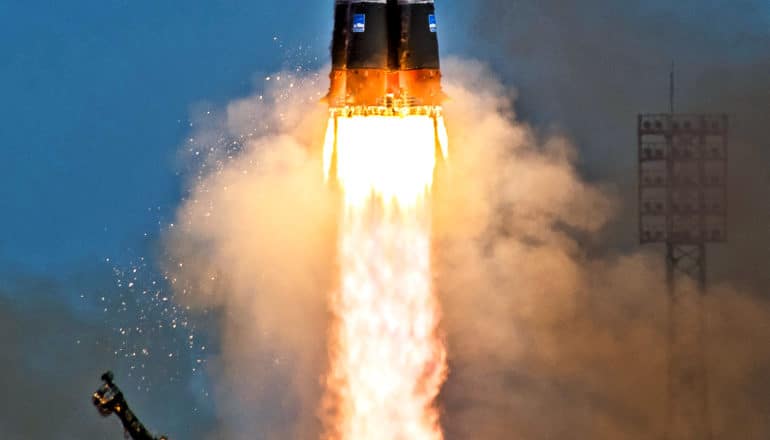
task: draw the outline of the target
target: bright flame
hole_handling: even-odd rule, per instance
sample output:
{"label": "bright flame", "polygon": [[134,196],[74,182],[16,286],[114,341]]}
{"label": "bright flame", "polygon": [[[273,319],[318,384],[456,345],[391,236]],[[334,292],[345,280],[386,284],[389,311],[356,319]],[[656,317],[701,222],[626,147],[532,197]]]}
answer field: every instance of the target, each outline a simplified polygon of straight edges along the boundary
{"label": "bright flame", "polygon": [[327,435],[331,440],[439,440],[443,438],[435,401],[446,374],[445,348],[437,333],[439,322],[439,308],[432,289],[429,197],[436,161],[436,142],[446,145],[439,116],[354,116],[337,118],[335,155],[335,120],[331,119],[325,154],[327,170],[332,169],[332,162],[336,159],[336,178],[344,194],[344,209],[340,224],[339,253],[340,285],[332,303],[335,322],[331,352],[331,370],[327,381],[333,414]]}

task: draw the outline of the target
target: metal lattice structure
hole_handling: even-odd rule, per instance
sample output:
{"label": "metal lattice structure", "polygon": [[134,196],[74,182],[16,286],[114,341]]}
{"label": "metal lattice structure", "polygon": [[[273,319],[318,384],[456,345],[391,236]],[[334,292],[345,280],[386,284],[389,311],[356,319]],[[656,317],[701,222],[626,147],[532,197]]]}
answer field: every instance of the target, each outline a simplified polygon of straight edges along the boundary
{"label": "metal lattice structure", "polygon": [[725,242],[727,238],[727,209],[726,188],[728,128],[726,115],[692,115],[648,114],[639,116],[639,166],[640,237],[641,243],[670,243],[683,246],[697,246],[707,243]]}
{"label": "metal lattice structure", "polygon": [[[707,243],[721,243],[727,241],[727,193],[728,119],[726,115],[692,114],[676,114],[672,112],[663,114],[641,114],[638,118],[639,196],[639,235],[641,244],[665,243],[669,308],[669,354],[668,397],[666,419],[666,440],[695,440],[712,439],[709,419],[707,362],[703,297],[706,292],[707,270],[706,247]],[[677,288],[677,280],[684,276],[696,281],[698,291]]]}

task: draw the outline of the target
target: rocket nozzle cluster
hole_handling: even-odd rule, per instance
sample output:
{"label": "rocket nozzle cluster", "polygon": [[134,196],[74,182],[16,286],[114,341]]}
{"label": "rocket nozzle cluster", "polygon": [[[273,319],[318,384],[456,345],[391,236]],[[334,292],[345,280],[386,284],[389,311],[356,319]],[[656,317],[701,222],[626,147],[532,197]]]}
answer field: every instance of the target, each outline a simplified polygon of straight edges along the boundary
{"label": "rocket nozzle cluster", "polygon": [[335,20],[331,50],[332,60],[331,85],[327,98],[330,106],[372,106],[381,105],[389,99],[420,105],[439,105],[443,96],[440,85],[440,68],[434,0],[335,0]]}

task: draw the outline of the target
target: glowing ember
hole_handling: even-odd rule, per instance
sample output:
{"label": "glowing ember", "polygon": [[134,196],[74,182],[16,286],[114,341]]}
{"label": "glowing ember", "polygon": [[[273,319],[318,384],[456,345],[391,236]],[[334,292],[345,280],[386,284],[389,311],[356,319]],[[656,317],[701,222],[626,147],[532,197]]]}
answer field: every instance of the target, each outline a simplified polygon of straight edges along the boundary
{"label": "glowing ember", "polygon": [[[431,287],[430,222],[429,199],[436,159],[437,132],[443,132],[443,121],[435,124],[432,116],[357,116],[337,118],[336,143],[333,118],[330,125],[325,151],[327,173],[336,157],[336,178],[344,194],[344,209],[340,220],[339,251],[340,285],[332,300],[335,322],[331,352],[331,369],[327,379],[328,395],[333,411],[332,420],[328,420],[327,438],[333,440],[439,440],[443,438],[435,401],[446,374],[445,349],[437,333],[440,312]],[[445,135],[438,138],[445,146]]]}

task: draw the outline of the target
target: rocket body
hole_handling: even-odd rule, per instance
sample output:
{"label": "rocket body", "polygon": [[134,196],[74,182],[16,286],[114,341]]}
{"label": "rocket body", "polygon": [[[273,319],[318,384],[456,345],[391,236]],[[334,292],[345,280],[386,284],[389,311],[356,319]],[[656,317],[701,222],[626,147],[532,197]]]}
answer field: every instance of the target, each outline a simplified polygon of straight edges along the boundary
{"label": "rocket body", "polygon": [[325,438],[345,440],[443,440],[436,399],[446,374],[446,352],[438,330],[440,315],[431,276],[431,191],[439,164],[448,158],[448,139],[443,117],[434,0],[336,0],[330,89],[327,99],[329,116],[323,151],[324,178],[338,198],[336,264],[339,274],[331,302],[332,318],[329,371],[326,378],[328,413]]}
{"label": "rocket body", "polygon": [[434,0],[335,0],[335,19],[332,46],[332,66],[330,90],[327,99],[332,108],[353,107],[391,106],[395,103],[401,107],[439,105],[443,96],[440,86],[440,69]]}

